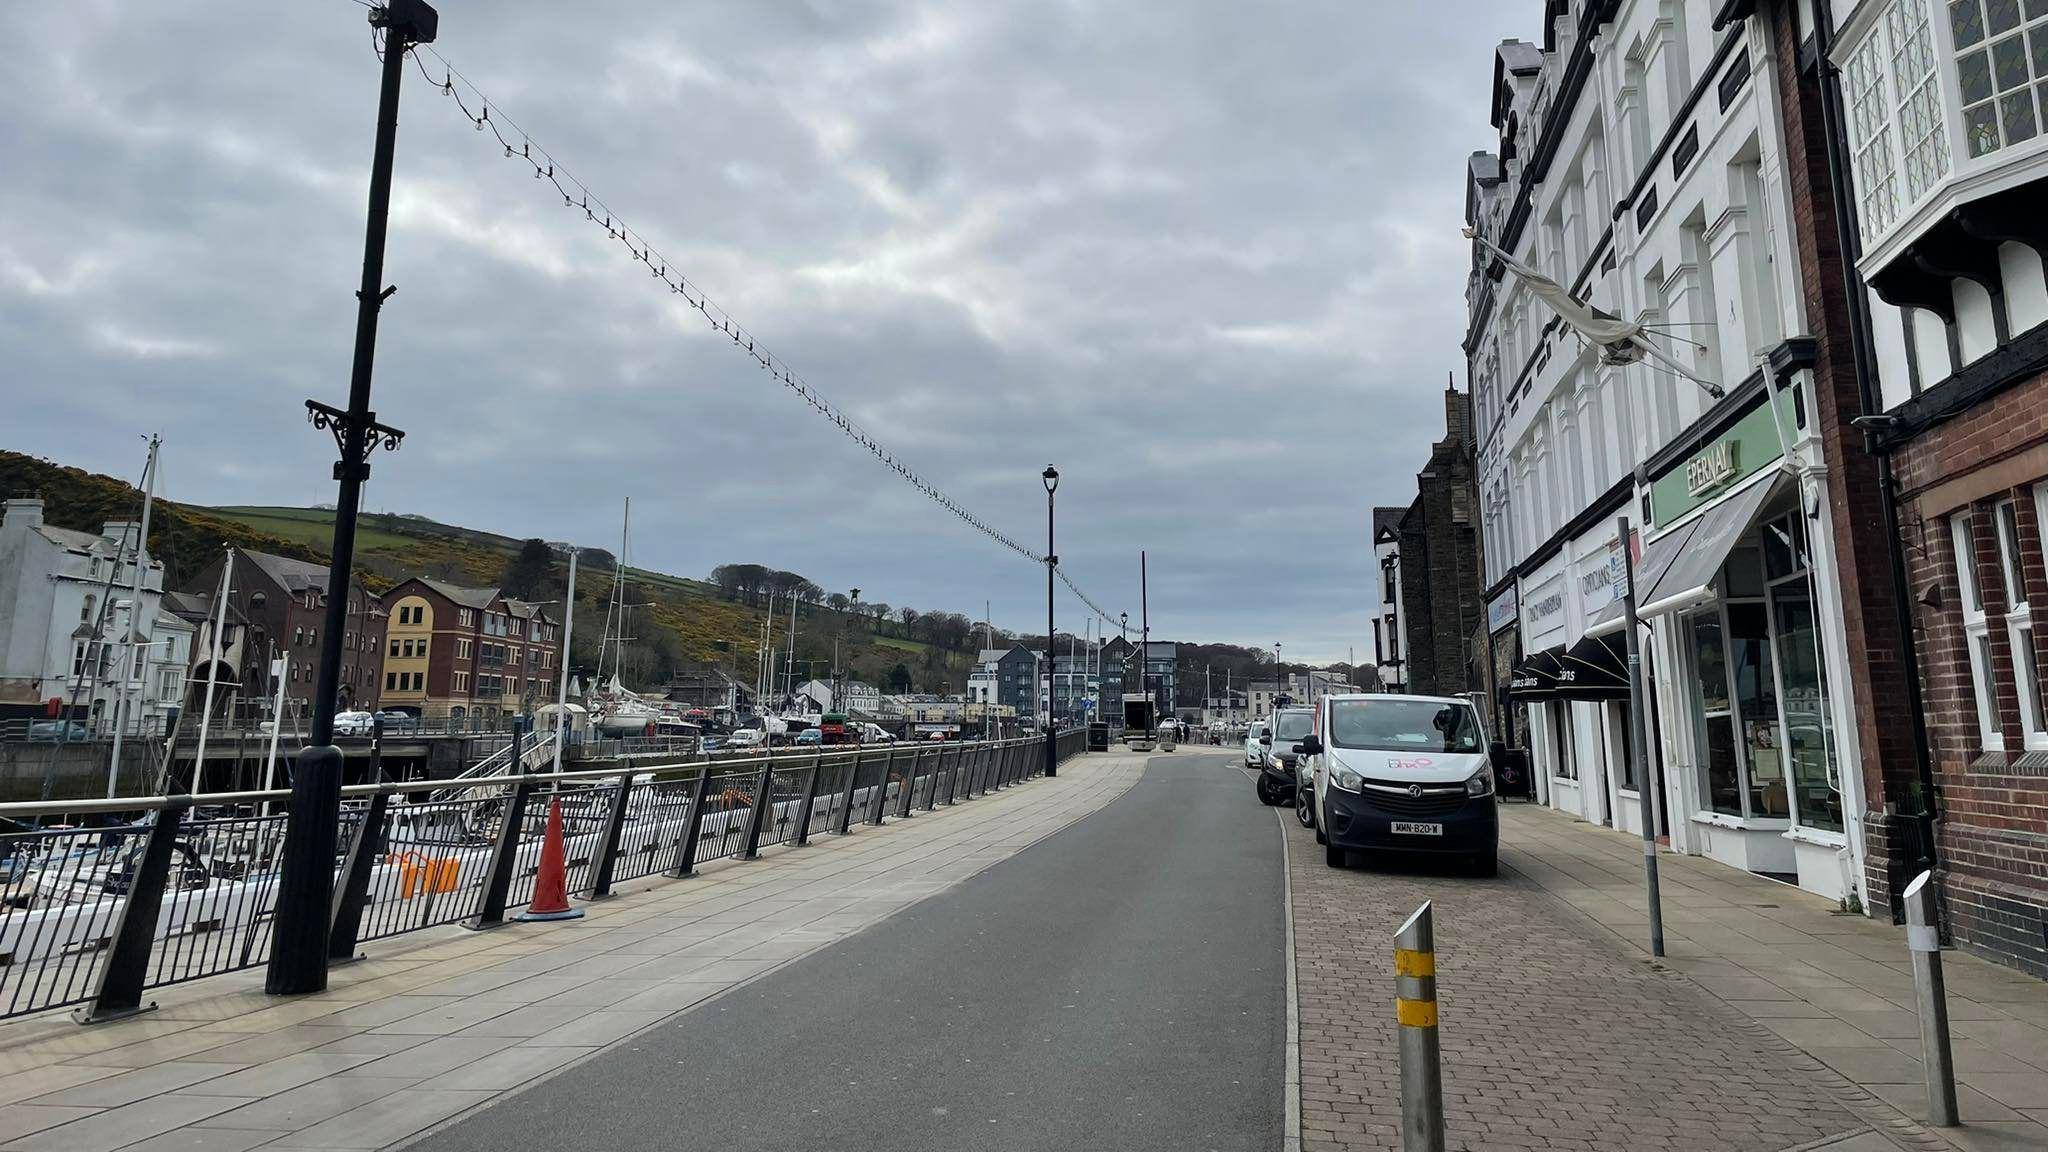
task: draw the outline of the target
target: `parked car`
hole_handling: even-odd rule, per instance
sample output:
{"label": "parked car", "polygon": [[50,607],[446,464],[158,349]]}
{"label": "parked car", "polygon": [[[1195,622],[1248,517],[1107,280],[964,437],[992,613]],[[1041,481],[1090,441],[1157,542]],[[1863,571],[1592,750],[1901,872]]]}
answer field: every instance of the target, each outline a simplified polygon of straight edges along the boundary
{"label": "parked car", "polygon": [[797,733],[791,743],[795,746],[821,746],[826,743],[825,734],[822,729],[814,727],[805,729]]}
{"label": "parked car", "polygon": [[419,726],[419,719],[410,713],[396,710],[383,710],[376,714],[377,719],[381,720],[386,734],[415,732]]}
{"label": "parked car", "polygon": [[1267,721],[1253,721],[1247,728],[1244,740],[1244,766],[1250,770],[1257,770],[1263,767],[1267,753],[1263,738],[1269,731]]}
{"label": "parked car", "polygon": [[703,752],[710,752],[717,751],[725,747],[726,737],[715,734],[707,734],[700,738],[699,745],[699,750]]}
{"label": "parked car", "polygon": [[27,740],[38,742],[79,742],[89,739],[89,727],[82,721],[45,720],[32,722],[27,729]]}
{"label": "parked car", "polygon": [[763,734],[761,730],[752,728],[743,728],[733,731],[725,741],[726,746],[730,748],[748,748],[759,747],[763,742]]}
{"label": "parked car", "polygon": [[1481,718],[1471,703],[1461,698],[1373,694],[1345,694],[1326,697],[1318,703],[1313,732],[1299,742],[1303,788],[1309,797],[1315,827],[1330,867],[1344,867],[1350,851],[1392,850],[1461,857],[1481,876],[1497,872],[1498,834],[1494,771]]}
{"label": "parked car", "polygon": [[367,737],[372,734],[374,722],[374,714],[366,711],[348,711],[339,713],[334,717],[334,736]]}
{"label": "parked car", "polygon": [[1270,805],[1295,804],[1297,815],[1306,826],[1310,824],[1308,810],[1297,786],[1298,742],[1314,732],[1314,710],[1306,707],[1278,709],[1261,738],[1262,755],[1256,788],[1261,801]]}

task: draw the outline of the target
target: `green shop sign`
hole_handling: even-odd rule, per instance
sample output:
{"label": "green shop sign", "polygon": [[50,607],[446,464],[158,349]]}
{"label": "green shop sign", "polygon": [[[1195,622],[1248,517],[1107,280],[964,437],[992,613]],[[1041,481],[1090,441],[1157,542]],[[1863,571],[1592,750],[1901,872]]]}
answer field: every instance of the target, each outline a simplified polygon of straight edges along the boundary
{"label": "green shop sign", "polygon": [[1787,438],[1793,435],[1793,414],[1789,391],[1777,394],[1778,419],[1774,422],[1770,409],[1760,402],[1692,456],[1652,479],[1650,490],[1650,515],[1658,528],[1713,500],[1746,478],[1774,465],[1782,454],[1779,427]]}

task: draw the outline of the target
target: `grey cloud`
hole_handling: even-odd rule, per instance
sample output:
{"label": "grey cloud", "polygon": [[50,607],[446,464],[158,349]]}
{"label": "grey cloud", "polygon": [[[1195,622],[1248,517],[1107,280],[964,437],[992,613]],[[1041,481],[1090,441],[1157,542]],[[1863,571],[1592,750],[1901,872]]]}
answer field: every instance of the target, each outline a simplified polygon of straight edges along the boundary
{"label": "grey cloud", "polygon": [[[962,504],[1035,548],[1042,540],[1044,462],[1062,467],[1060,555],[1105,607],[1137,609],[1137,549],[1151,549],[1153,618],[1163,634],[1264,645],[1328,659],[1369,643],[1369,505],[1405,499],[1439,421],[1443,377],[1460,364],[1462,156],[1483,142],[1488,51],[1539,15],[1529,3],[1408,4],[1032,3],[445,3],[439,49],[774,349]],[[164,431],[169,495],[199,502],[317,502],[333,498],[322,437],[302,423],[302,399],[344,399],[376,81],[363,9],[353,3],[125,5],[105,1],[0,12],[17,57],[13,100],[0,109],[0,361],[9,414],[4,444],[119,475],[134,473],[138,433]],[[637,560],[688,574],[736,559],[777,564],[896,603],[995,613],[999,622],[1027,628],[1041,615],[1042,574],[942,513],[817,419],[490,146],[415,71],[407,77],[388,279],[400,287],[382,325],[376,406],[411,433],[402,452],[378,459],[368,503],[506,531],[613,545],[620,497],[634,496]]]}

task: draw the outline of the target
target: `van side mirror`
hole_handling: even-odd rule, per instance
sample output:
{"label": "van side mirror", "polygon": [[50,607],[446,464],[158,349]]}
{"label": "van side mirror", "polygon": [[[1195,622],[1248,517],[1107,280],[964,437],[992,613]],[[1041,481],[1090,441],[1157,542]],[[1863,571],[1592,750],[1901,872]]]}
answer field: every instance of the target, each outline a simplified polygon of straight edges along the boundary
{"label": "van side mirror", "polygon": [[1295,745],[1296,754],[1307,756],[1314,756],[1322,754],[1324,750],[1324,746],[1318,737],[1312,734],[1306,737]]}

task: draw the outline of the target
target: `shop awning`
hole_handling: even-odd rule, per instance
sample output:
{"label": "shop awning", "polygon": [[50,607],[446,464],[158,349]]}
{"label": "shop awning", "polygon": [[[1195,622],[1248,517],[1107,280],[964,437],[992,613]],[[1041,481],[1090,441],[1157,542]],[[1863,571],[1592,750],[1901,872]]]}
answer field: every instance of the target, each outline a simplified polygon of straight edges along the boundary
{"label": "shop awning", "polygon": [[[1649,542],[1634,573],[1639,616],[1648,616],[1687,607],[1711,598],[1711,585],[1731,551],[1754,522],[1760,510],[1785,481],[1782,475],[1774,475],[1721,502],[1697,519]],[[1586,635],[1604,636],[1622,629],[1624,606],[1618,597],[1588,620]]]}
{"label": "shop awning", "polygon": [[[1697,522],[1687,546],[1656,583],[1639,592],[1639,615],[1651,615],[1688,607],[1712,598],[1711,586],[1733,548],[1748,531],[1767,500],[1777,491],[1784,477],[1776,473],[1710,509]],[[1638,590],[1647,587],[1639,581]]]}
{"label": "shop awning", "polygon": [[[1641,594],[1654,589],[1659,581],[1671,568],[1691,540],[1700,522],[1695,520],[1650,541],[1634,572],[1635,586]],[[1589,619],[1586,630],[1588,637],[1619,633],[1624,626],[1625,612],[1621,589],[1617,588],[1615,600],[1603,607]]]}
{"label": "shop awning", "polygon": [[1566,651],[1561,661],[1555,693],[1557,698],[1589,701],[1627,699],[1629,692],[1624,636],[1618,633],[1599,637],[1585,636]]}
{"label": "shop awning", "polygon": [[1536,702],[1557,698],[1559,672],[1564,655],[1563,647],[1558,647],[1529,655],[1515,665],[1511,673],[1509,685],[1510,696],[1519,702]]}

